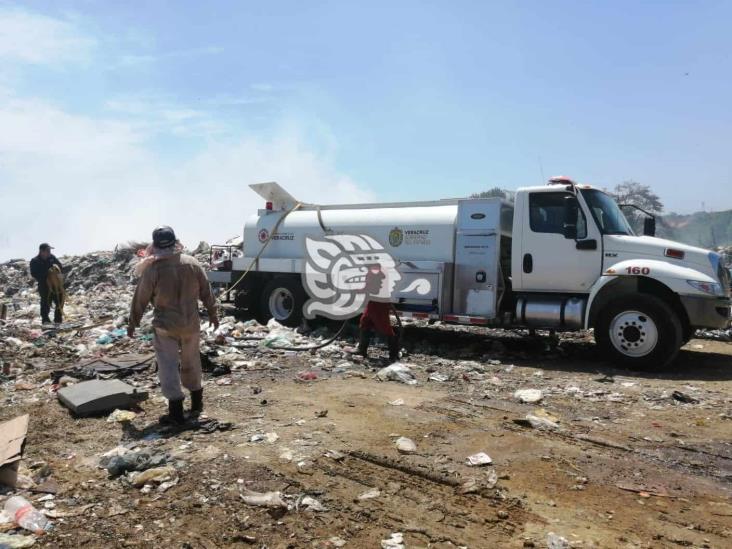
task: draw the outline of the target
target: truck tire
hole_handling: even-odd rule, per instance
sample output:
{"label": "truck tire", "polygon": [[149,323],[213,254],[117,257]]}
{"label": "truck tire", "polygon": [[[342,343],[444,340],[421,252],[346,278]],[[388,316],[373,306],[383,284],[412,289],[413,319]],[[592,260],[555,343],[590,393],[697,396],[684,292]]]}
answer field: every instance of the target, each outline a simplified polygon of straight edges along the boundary
{"label": "truck tire", "polygon": [[659,298],[646,294],[637,294],[620,297],[612,301],[600,312],[595,328],[596,343],[605,356],[611,357],[627,367],[642,370],[656,370],[664,368],[675,359],[681,346],[683,333],[681,322],[672,308]]}
{"label": "truck tire", "polygon": [[298,327],[303,319],[303,307],[308,297],[299,280],[293,277],[277,277],[268,282],[264,287],[260,299],[258,319],[264,324],[273,318],[283,325],[290,327]]}

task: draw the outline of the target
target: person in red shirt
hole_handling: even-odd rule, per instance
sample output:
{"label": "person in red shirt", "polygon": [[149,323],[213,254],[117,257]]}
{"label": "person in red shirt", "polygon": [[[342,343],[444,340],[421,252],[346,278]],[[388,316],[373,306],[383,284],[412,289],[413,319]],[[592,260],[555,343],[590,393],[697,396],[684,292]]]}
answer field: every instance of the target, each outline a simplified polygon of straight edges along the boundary
{"label": "person in red shirt", "polygon": [[[366,359],[373,330],[387,338],[390,362],[395,362],[399,360],[399,339],[390,321],[390,313],[393,308],[391,302],[376,301],[369,299],[360,319],[359,326],[359,338],[358,353]],[[379,294],[385,277],[379,265],[374,265],[369,268],[366,278],[366,292],[370,296]]]}

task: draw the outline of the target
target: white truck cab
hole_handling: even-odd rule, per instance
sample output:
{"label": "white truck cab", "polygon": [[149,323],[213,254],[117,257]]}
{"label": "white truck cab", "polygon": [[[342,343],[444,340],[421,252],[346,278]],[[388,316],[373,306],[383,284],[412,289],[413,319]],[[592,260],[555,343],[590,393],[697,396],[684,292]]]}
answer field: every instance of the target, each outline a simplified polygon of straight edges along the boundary
{"label": "white truck cab", "polygon": [[[426,202],[335,205],[319,205],[300,203],[274,182],[251,187],[266,200],[266,206],[245,223],[243,238],[243,255],[208,273],[212,282],[221,284],[237,306],[251,311],[264,321],[273,317],[285,324],[296,325],[303,319],[303,309],[308,297],[303,285],[306,238],[325,238],[337,235],[365,235],[396,262],[402,285],[390,295],[400,316],[469,324],[550,329],[563,331],[591,329],[605,356],[639,368],[663,367],[671,361],[697,328],[724,328],[730,323],[730,276],[717,253],[654,237],[655,221],[649,216],[642,236],[634,234],[620,207],[603,191],[560,177],[551,179],[548,185],[518,189],[513,204],[501,199],[455,199]],[[411,291],[416,280],[428,280],[429,290],[425,294]]]}
{"label": "white truck cab", "polygon": [[647,235],[635,235],[621,209],[609,195],[588,185],[578,185],[566,178],[553,178],[548,186],[519,189],[516,195],[514,222],[514,246],[520,243],[520,252],[512,255],[513,291],[524,295],[530,304],[532,294],[573,294],[587,303],[583,328],[594,328],[596,341],[612,355],[636,365],[663,366],[673,359],[681,345],[691,337],[695,328],[705,327],[722,328],[730,323],[730,275],[722,264],[720,255],[710,251]]}

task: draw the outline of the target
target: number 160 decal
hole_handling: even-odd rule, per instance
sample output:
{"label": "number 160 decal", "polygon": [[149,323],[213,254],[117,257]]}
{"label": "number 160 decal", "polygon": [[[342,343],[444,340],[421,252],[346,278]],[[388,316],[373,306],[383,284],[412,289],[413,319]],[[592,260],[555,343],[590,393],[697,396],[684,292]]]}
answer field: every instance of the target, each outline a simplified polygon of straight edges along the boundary
{"label": "number 160 decal", "polygon": [[639,275],[648,275],[650,272],[650,268],[646,267],[630,266],[626,268],[626,270],[628,274]]}

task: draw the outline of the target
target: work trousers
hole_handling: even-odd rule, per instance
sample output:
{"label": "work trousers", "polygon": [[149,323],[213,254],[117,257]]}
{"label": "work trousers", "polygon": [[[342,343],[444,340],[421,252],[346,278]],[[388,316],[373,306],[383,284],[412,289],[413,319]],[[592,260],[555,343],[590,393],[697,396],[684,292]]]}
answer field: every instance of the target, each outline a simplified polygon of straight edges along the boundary
{"label": "work trousers", "polygon": [[180,384],[190,391],[196,391],[202,388],[202,372],[200,354],[200,336],[198,332],[183,335],[173,334],[156,327],[153,343],[156,353],[158,368],[158,375],[163,395],[169,400],[180,400],[185,397]]}
{"label": "work trousers", "polygon": [[52,302],[53,302],[55,308],[54,313],[54,322],[58,323],[62,322],[62,313],[59,306],[58,296],[54,294],[50,296],[50,290],[47,284],[38,284],[38,290],[40,297],[40,305],[42,321],[45,322],[50,321],[49,315]]}
{"label": "work trousers", "polygon": [[361,317],[359,325],[360,329],[366,331],[374,330],[379,333],[387,337],[396,335],[390,321],[390,312],[392,307],[390,303],[379,302],[373,301],[369,301]]}

